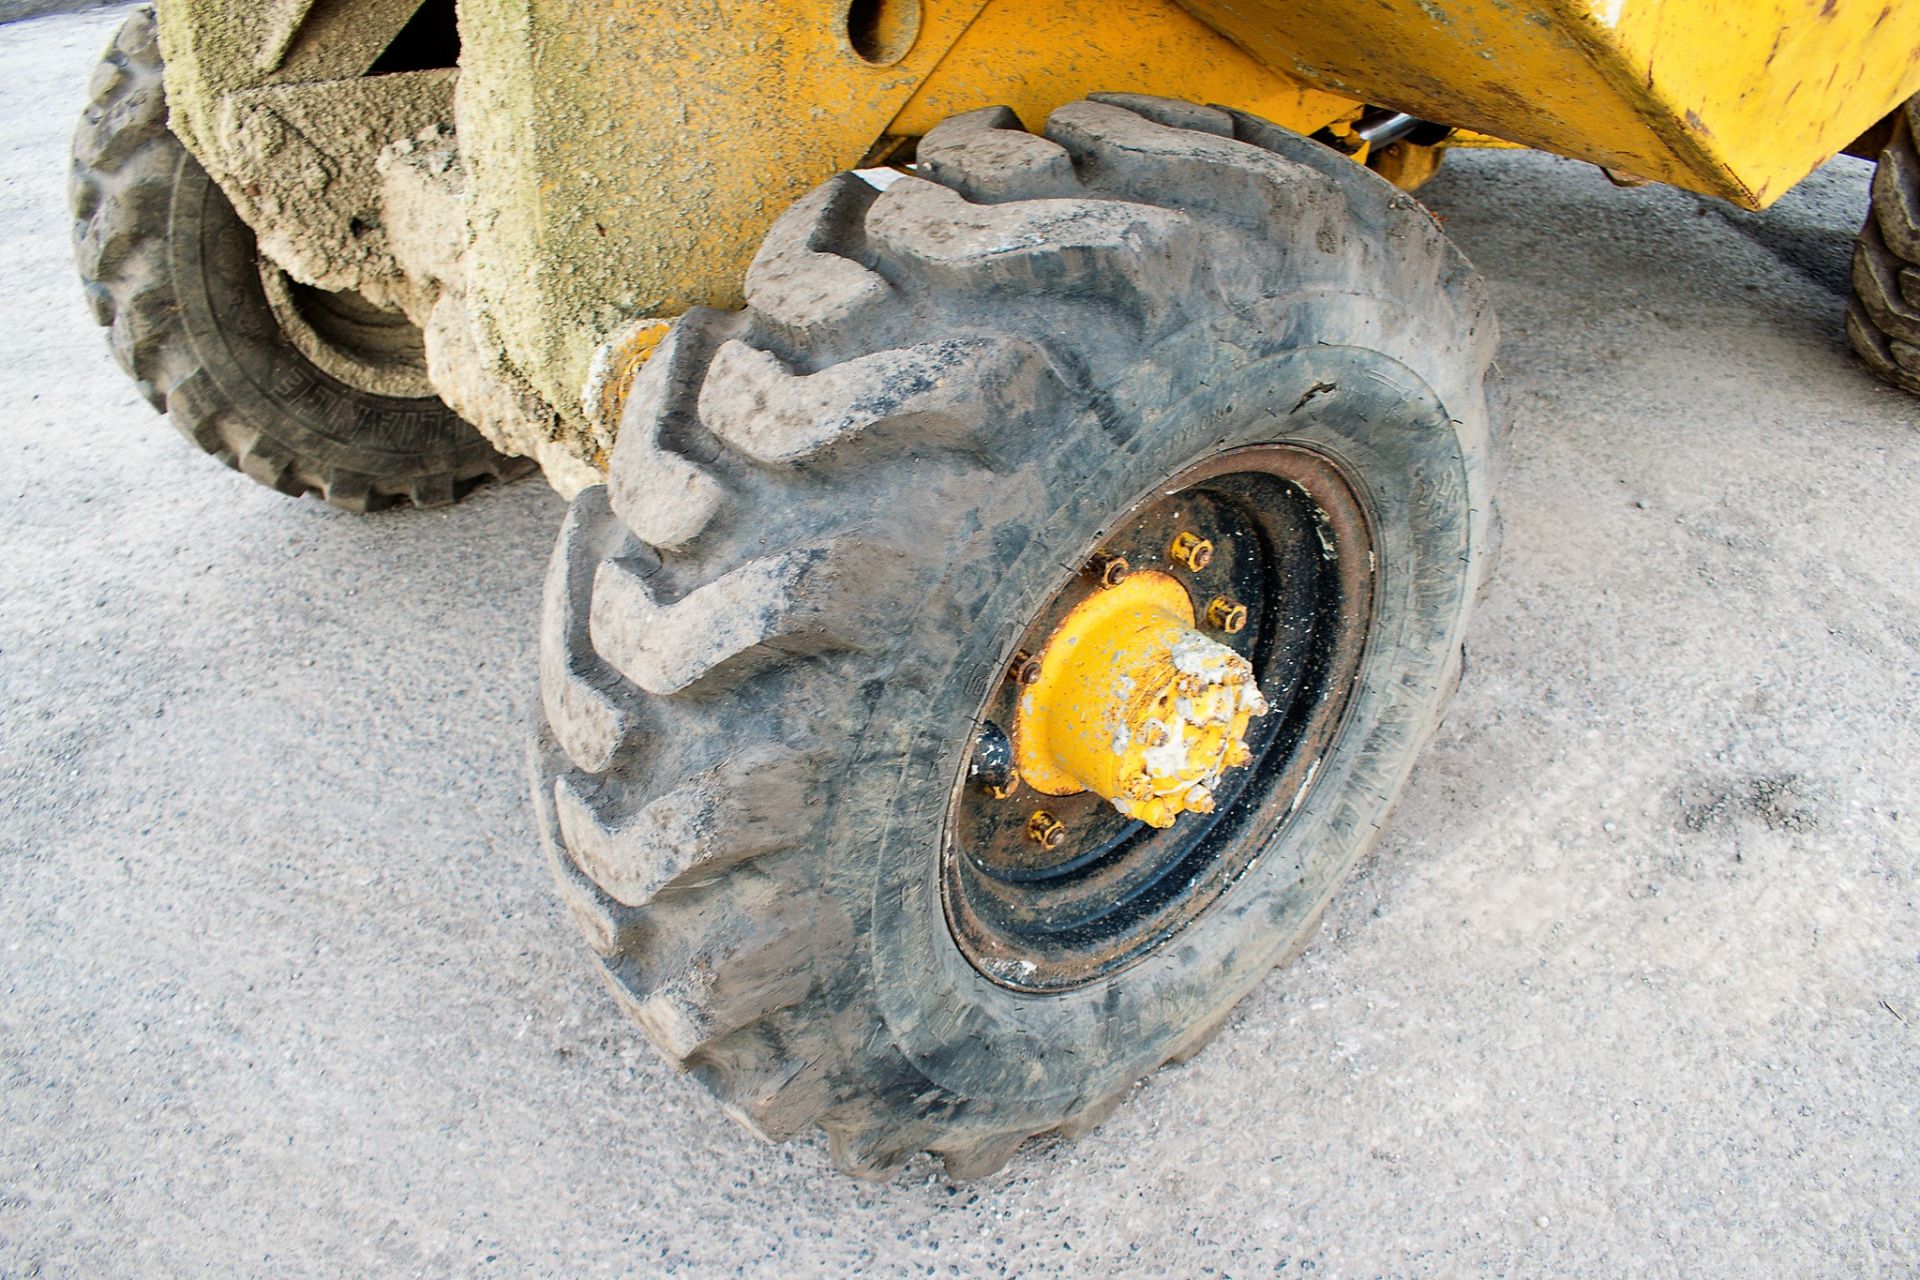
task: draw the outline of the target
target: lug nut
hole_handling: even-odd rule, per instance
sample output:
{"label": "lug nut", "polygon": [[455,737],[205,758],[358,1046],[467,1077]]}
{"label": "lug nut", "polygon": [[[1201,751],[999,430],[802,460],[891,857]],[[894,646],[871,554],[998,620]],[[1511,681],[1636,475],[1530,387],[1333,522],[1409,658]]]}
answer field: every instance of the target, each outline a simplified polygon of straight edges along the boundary
{"label": "lug nut", "polygon": [[1214,548],[1212,542],[1189,531],[1181,531],[1173,540],[1168,553],[1170,559],[1192,572],[1200,572],[1211,562]]}
{"label": "lug nut", "polygon": [[1040,660],[1025,650],[1015,652],[1009,667],[1008,677],[1020,685],[1032,685],[1040,679],[1042,669]]}
{"label": "lug nut", "polygon": [[1252,754],[1250,749],[1244,742],[1236,741],[1230,744],[1226,753],[1224,761],[1226,767],[1231,768],[1244,767],[1252,762]]}
{"label": "lug nut", "polygon": [[1129,563],[1124,557],[1102,553],[1093,555],[1087,566],[1087,573],[1096,578],[1103,587],[1117,586],[1126,579],[1130,571]]}
{"label": "lug nut", "polygon": [[1248,612],[1245,606],[1224,596],[1212,598],[1207,608],[1206,617],[1209,624],[1228,634],[1236,634],[1244,629],[1247,623]]}
{"label": "lug nut", "polygon": [[1215,802],[1212,792],[1206,786],[1196,783],[1187,791],[1186,806],[1190,812],[1204,814],[1214,812]]}
{"label": "lug nut", "polygon": [[1030,816],[1026,829],[1029,838],[1046,850],[1055,850],[1064,843],[1067,833],[1064,823],[1045,810],[1037,810]]}

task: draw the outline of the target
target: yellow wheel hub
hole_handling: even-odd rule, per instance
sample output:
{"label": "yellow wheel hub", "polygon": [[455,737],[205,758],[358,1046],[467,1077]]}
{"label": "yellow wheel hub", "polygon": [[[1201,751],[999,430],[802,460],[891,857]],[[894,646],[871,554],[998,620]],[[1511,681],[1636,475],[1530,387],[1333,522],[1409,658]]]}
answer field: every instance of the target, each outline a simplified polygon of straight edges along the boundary
{"label": "yellow wheel hub", "polygon": [[1158,828],[1171,827],[1182,812],[1211,812],[1220,777],[1252,760],[1245,739],[1250,719],[1269,710],[1247,659],[1196,630],[1196,608],[1184,587],[1167,573],[1140,571],[1087,597],[1060,622],[1038,659],[1038,676],[1020,694],[1013,738],[1019,776],[1037,792],[1060,797],[1092,790],[1124,814]]}

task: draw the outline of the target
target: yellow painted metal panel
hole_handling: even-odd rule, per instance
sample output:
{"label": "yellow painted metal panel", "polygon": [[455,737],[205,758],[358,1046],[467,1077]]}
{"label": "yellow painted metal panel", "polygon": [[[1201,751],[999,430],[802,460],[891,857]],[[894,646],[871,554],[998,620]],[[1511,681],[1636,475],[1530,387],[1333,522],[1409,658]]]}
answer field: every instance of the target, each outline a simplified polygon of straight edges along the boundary
{"label": "yellow painted metal panel", "polygon": [[1743,203],[1764,207],[1920,88],[1920,0],[1589,0],[1585,18],[1617,61],[1641,78],[1654,110],[1667,114],[1740,184]]}
{"label": "yellow painted metal panel", "polygon": [[1920,86],[1920,0],[1516,0],[1182,0],[1184,5],[1267,64],[1319,87],[1758,207],[1776,197]]}
{"label": "yellow painted metal panel", "polygon": [[1091,11],[1085,0],[991,0],[902,110],[888,131],[900,135],[919,136],[950,115],[988,105],[1010,106],[1031,127],[1038,127],[1052,109],[1096,92],[1136,92],[1238,108],[1304,133],[1354,113],[1360,104],[1269,69],[1170,0],[1107,0]]}

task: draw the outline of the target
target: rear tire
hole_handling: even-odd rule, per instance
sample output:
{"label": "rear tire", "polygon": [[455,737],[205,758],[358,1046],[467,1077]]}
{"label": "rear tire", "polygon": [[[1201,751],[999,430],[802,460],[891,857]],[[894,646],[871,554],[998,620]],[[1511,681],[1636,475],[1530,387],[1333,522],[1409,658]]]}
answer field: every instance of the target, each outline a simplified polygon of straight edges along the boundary
{"label": "rear tire", "polygon": [[77,263],[95,320],[109,328],[112,352],[146,397],[190,441],[235,469],[289,495],[316,494],[337,507],[362,511],[404,502],[430,507],[452,502],[483,482],[529,471],[529,461],[507,458],[430,392],[409,357],[419,332],[396,313],[378,311],[356,295],[328,295],[291,282],[260,257],[251,231],[216,185],[170,131],[153,10],[141,7],[119,29],[92,80],[91,99],[75,135],[70,186]]}
{"label": "rear tire", "polygon": [[1896,112],[1893,132],[1876,165],[1869,213],[1856,243],[1852,269],[1853,297],[1847,313],[1847,333],[1856,352],[1877,376],[1907,391],[1920,394],[1920,146],[1920,98],[1914,98]]}
{"label": "rear tire", "polygon": [[[736,1120],[773,1139],[819,1124],[841,1169],[883,1178],[919,1150],[937,1152],[955,1177],[991,1172],[1031,1135],[1091,1129],[1145,1072],[1195,1052],[1263,973],[1301,948],[1336,884],[1366,848],[1457,680],[1466,614],[1489,565],[1495,420],[1487,399],[1495,331],[1479,280],[1414,199],[1316,144],[1252,117],[1156,99],[1113,95],[1060,108],[1037,137],[1003,109],[955,117],[922,140],[917,172],[880,193],[850,174],[819,187],[779,220],[748,274],[745,312],[694,311],[679,321],[635,380],[605,486],[575,500],[551,563],[542,636],[542,710],[532,749],[533,791],[556,874],[614,992],[668,1060],[697,1077]],[[1130,506],[1191,465],[1270,443],[1312,451],[1345,472],[1375,523],[1373,631],[1343,724],[1260,854],[1189,923],[1112,969],[1039,996],[964,954],[944,904],[942,834],[983,701],[999,684],[1023,625]],[[1256,768],[1250,811],[1277,782]]]}

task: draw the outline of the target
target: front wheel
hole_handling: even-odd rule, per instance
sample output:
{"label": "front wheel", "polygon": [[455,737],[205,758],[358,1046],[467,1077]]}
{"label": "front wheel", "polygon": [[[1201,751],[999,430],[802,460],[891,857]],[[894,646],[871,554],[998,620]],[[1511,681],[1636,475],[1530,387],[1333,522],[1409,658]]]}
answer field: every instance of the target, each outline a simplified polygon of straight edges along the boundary
{"label": "front wheel", "polygon": [[1160,100],[1114,95],[1060,108],[1036,137],[1003,109],[958,116],[923,139],[917,172],[880,193],[849,175],[818,188],[776,224],[747,277],[748,310],[683,317],[635,381],[606,486],[575,500],[548,578],[534,787],[559,880],[619,997],[656,1045],[756,1132],[779,1138],[818,1123],[843,1169],[874,1177],[929,1149],[961,1177],[997,1169],[1027,1137],[1097,1124],[1140,1075],[1195,1050],[1266,970],[1302,947],[1331,893],[1374,834],[1456,682],[1465,617],[1489,562],[1493,421],[1486,390],[1495,333],[1478,279],[1417,202],[1316,144],[1251,117]]}

